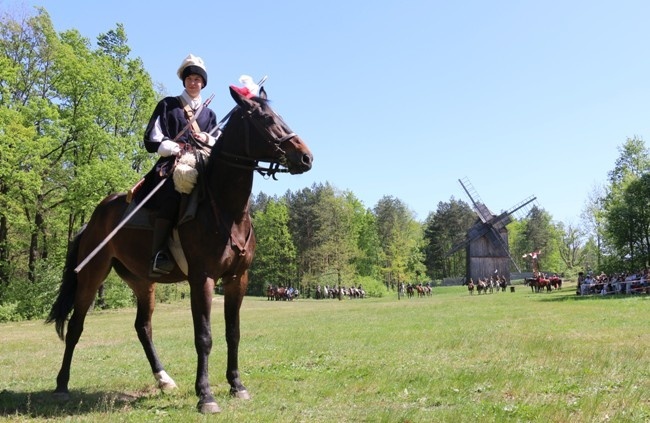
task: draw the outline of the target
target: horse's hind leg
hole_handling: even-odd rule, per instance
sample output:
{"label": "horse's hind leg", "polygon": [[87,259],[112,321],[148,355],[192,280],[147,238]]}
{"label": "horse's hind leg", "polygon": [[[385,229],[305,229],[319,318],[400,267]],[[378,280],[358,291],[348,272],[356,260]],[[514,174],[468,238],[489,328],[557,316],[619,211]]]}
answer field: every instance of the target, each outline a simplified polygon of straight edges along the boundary
{"label": "horse's hind leg", "polygon": [[66,400],[69,394],[68,385],[72,360],[75,348],[83,331],[85,318],[89,309],[95,298],[98,289],[110,270],[110,261],[108,258],[96,257],[91,263],[96,265],[93,269],[85,268],[77,275],[76,288],[74,295],[74,301],[73,312],[68,322],[65,338],[65,350],[61,367],[57,377],[57,386],[54,394]]}

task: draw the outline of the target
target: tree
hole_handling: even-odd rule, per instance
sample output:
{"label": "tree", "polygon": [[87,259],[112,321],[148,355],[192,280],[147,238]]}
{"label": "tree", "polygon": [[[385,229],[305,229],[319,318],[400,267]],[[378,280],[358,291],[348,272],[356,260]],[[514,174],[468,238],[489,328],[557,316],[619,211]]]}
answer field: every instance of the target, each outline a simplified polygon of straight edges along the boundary
{"label": "tree", "polygon": [[321,274],[335,274],[337,286],[350,286],[356,280],[356,273],[353,263],[359,256],[358,247],[358,232],[355,227],[355,204],[329,186],[320,192],[314,216],[315,220],[314,245],[309,253],[314,269]]}
{"label": "tree", "polygon": [[100,36],[101,49],[93,50],[89,42],[74,29],[58,34],[54,31],[48,13],[38,8],[37,15],[19,20],[6,15],[0,23],[0,61],[3,65],[0,74],[0,121],[6,122],[0,135],[3,139],[3,151],[0,155],[0,206],[0,272],[6,281],[8,273],[19,278],[26,274],[28,280],[35,282],[38,265],[44,268],[51,257],[60,266],[69,239],[89,216],[97,203],[109,193],[124,191],[139,178],[138,172],[152,160],[139,144],[148,116],[144,115],[153,108],[155,97],[150,79],[139,59],[129,60],[124,30],[119,24],[116,30]]}
{"label": "tree", "polygon": [[358,233],[358,256],[355,261],[356,267],[356,271],[360,276],[369,277],[377,280],[381,280],[381,266],[385,259],[384,254],[378,234],[376,217],[371,210],[363,209],[365,210],[358,210],[356,214]]}
{"label": "tree", "polygon": [[620,156],[616,161],[614,169],[609,173],[610,183],[608,190],[603,202],[604,230],[604,244],[611,254],[608,260],[608,267],[617,266],[633,271],[648,264],[648,218],[646,210],[648,206],[649,182],[650,161],[644,141],[636,137],[628,140],[619,148]]}
{"label": "tree", "polygon": [[297,250],[296,265],[296,279],[300,281],[304,280],[307,284],[316,278],[315,266],[312,264],[310,251],[315,245],[315,240],[314,235],[317,230],[316,215],[315,217],[319,193],[325,187],[321,184],[319,185],[315,184],[310,188],[306,188],[294,193],[288,191],[285,196],[289,210],[289,229],[295,246]]}
{"label": "tree", "polygon": [[650,157],[648,154],[648,150],[645,145],[643,139],[636,136],[632,138],[627,138],[626,142],[618,148],[619,156],[615,163],[614,169],[609,172],[609,180],[612,185],[619,185],[629,178],[635,179],[650,171]]}
{"label": "tree", "polygon": [[605,196],[604,187],[595,185],[588,195],[585,205],[581,214],[581,218],[585,231],[594,242],[596,248],[595,253],[595,260],[591,262],[591,266],[600,269],[602,253],[602,243],[605,218],[605,212],[604,208]]}
{"label": "tree", "polygon": [[254,214],[253,219],[257,244],[255,259],[250,271],[251,275],[249,289],[251,293],[261,295],[268,284],[287,286],[294,285],[296,276],[295,267],[296,250],[288,228],[289,216],[288,208],[284,200],[269,199],[263,211],[259,210]]}
{"label": "tree", "polygon": [[435,213],[430,213],[425,222],[424,236],[425,244],[424,252],[427,274],[432,278],[442,278],[451,276],[464,275],[466,268],[466,252],[464,248],[449,257],[448,252],[455,246],[465,240],[467,232],[477,219],[476,214],[466,202],[452,198],[447,202],[439,202]]}
{"label": "tree", "polygon": [[[552,223],[552,218],[545,210],[535,205],[530,210],[525,218],[518,224],[513,224],[509,225],[509,230],[513,231],[512,236],[513,241],[511,249],[515,251],[514,257],[520,257],[525,254],[535,251],[541,251],[538,261],[538,266],[541,272],[547,272],[552,271],[557,272],[562,270],[563,266],[558,250],[558,240],[560,236],[558,231]],[[532,272],[532,265],[530,261],[523,261],[523,268]]]}
{"label": "tree", "polygon": [[644,174],[640,178],[630,181],[619,196],[611,195],[608,201],[607,212],[607,222],[605,228],[607,238],[619,257],[626,257],[627,266],[630,271],[645,267],[650,263],[650,174]]}
{"label": "tree", "polygon": [[412,211],[400,200],[391,196],[385,196],[378,201],[373,210],[377,220],[378,235],[383,249],[384,265],[383,263],[384,281],[385,285],[392,290],[398,283],[416,279],[416,270],[422,271],[421,263],[423,259],[421,250],[422,246],[422,230],[420,225],[415,219]]}
{"label": "tree", "polygon": [[582,230],[570,223],[565,226],[561,222],[558,226],[559,233],[561,238],[559,245],[559,253],[561,258],[568,269],[575,269],[583,263],[584,259],[582,240],[584,236]]}

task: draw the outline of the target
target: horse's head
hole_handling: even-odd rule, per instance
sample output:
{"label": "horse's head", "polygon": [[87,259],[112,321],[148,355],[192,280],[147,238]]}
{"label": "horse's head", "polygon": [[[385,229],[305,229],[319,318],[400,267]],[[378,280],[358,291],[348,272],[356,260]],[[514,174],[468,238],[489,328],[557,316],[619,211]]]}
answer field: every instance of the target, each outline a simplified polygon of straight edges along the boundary
{"label": "horse's head", "polygon": [[[300,137],[291,131],[284,121],[269,105],[263,87],[258,97],[248,98],[231,87],[230,92],[238,107],[229,119],[222,136],[220,152],[224,157],[239,161],[247,161],[256,163],[251,168],[257,170],[261,173],[272,176],[277,172],[288,172],[292,174],[300,174],[311,169],[313,158],[311,151]],[[256,165],[258,161],[270,163],[269,168],[261,168]]]}

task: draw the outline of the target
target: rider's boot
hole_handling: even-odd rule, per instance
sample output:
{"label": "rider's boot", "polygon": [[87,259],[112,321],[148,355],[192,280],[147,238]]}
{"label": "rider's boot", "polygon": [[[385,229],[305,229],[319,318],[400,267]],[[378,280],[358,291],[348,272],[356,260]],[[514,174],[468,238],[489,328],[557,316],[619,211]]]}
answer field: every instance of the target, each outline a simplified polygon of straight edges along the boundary
{"label": "rider's boot", "polygon": [[161,218],[156,218],[154,225],[152,249],[152,253],[151,266],[149,274],[150,277],[155,277],[168,274],[174,269],[174,261],[170,258],[170,253],[166,246],[167,241],[171,233],[172,223],[169,219]]}

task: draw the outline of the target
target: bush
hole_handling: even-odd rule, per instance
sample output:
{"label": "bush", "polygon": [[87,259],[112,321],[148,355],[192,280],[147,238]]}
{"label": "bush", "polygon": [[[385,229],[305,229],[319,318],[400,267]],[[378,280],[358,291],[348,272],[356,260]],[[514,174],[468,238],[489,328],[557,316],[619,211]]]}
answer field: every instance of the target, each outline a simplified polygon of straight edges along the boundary
{"label": "bush", "polygon": [[165,303],[171,303],[180,300],[184,298],[189,298],[190,296],[189,284],[185,282],[186,283],[177,283],[162,285],[157,285],[156,292],[156,297],[158,302]]}
{"label": "bush", "polygon": [[102,308],[109,309],[116,309],[135,306],[136,302],[133,292],[129,286],[118,276],[113,272],[111,272],[104,283],[104,296]]}
{"label": "bush", "polygon": [[18,303],[14,302],[9,302],[7,303],[0,304],[0,323],[4,323],[9,322],[21,320],[19,315],[17,311],[18,309]]}
{"label": "bush", "polygon": [[380,281],[368,276],[358,276],[355,284],[357,287],[361,285],[366,294],[367,297],[383,297],[389,293],[385,285]]}
{"label": "bush", "polygon": [[45,318],[49,312],[52,305],[57,294],[60,281],[61,269],[47,260],[41,260],[38,265],[35,271],[35,281],[31,282],[25,278],[14,279],[7,284],[2,286],[0,293],[0,321],[6,322]]}

